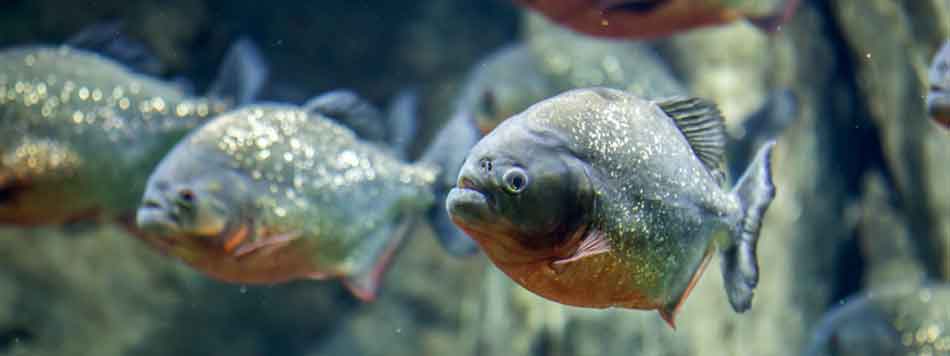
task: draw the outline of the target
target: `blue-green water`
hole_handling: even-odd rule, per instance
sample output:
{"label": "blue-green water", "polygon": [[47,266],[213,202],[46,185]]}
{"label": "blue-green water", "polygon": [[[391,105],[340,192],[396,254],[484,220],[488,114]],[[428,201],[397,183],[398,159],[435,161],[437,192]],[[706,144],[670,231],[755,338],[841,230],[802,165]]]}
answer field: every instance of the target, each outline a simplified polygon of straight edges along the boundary
{"label": "blue-green water", "polygon": [[[0,355],[799,355],[950,355],[950,214],[950,132],[929,117],[926,106],[932,58],[950,35],[950,2],[875,0],[804,1],[791,19],[770,35],[744,21],[686,31],[656,39],[607,41],[573,33],[507,1],[430,0],[411,2],[361,1],[103,1],[9,0],[0,2],[0,211],[39,202],[26,216],[0,217]],[[17,47],[65,44],[85,32],[100,40],[72,42],[136,74],[153,78],[186,96],[213,93],[220,77],[240,82],[237,72],[222,70],[229,48],[242,37],[254,44],[267,79],[247,105],[265,102],[299,105],[330,90],[348,89],[366,99],[387,121],[396,96],[415,89],[414,128],[383,122],[350,125],[364,141],[383,128],[375,147],[391,153],[406,145],[406,163],[426,158],[434,142],[455,143],[441,150],[449,188],[475,131],[447,131],[455,120],[511,115],[536,102],[575,87],[612,86],[644,96],[694,95],[711,99],[722,111],[730,140],[729,165],[743,167],[764,135],[778,136],[772,166],[777,195],[765,216],[758,245],[759,281],[750,311],[734,313],[725,294],[717,255],[677,315],[677,328],[672,331],[654,311],[570,308],[542,298],[515,284],[480,252],[467,256],[452,253],[475,245],[445,238],[446,226],[422,213],[387,268],[374,301],[361,302],[337,279],[306,279],[260,284],[223,281],[182,260],[182,253],[134,230],[136,199],[123,203],[119,197],[141,197],[152,167],[185,134],[201,128],[202,120],[166,141],[155,139],[157,129],[109,128],[128,135],[102,147],[81,135],[106,122],[135,122],[143,110],[133,102],[123,111],[121,98],[132,98],[132,78],[107,73],[106,84],[79,81],[64,95],[63,72],[97,71],[95,65],[66,63],[59,69],[36,68],[35,80],[17,79],[31,67],[4,60]],[[321,204],[321,211],[352,215],[338,221],[369,222],[381,212],[357,207],[354,199]],[[162,106],[149,100],[150,120],[199,113],[188,101],[173,103],[162,90]],[[32,179],[40,168],[72,167],[91,180]],[[60,110],[68,124],[42,126],[44,108]],[[124,162],[157,140],[153,162],[143,159]],[[105,33],[88,30],[102,24],[116,25]],[[398,141],[400,130],[410,130],[409,140]],[[436,211],[445,196],[435,191]],[[43,220],[65,210],[69,217]]]}

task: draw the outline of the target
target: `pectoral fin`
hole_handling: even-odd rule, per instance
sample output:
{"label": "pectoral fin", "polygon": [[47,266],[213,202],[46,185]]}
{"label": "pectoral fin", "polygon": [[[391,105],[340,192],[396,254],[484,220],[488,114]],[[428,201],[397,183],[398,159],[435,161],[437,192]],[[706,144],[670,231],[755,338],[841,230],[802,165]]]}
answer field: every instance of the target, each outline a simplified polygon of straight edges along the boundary
{"label": "pectoral fin", "polygon": [[551,268],[559,273],[563,271],[568,264],[589,257],[609,252],[611,251],[610,246],[605,234],[598,230],[590,230],[583,239],[577,250],[569,257],[557,260],[551,263]]}
{"label": "pectoral fin", "polygon": [[[277,250],[287,245],[301,236],[300,232],[290,232],[264,238],[238,247],[233,253],[235,257],[241,257],[256,251],[259,251],[263,253],[269,253]],[[229,244],[235,239],[233,239],[226,242]],[[242,227],[242,231],[248,228],[246,227]],[[229,248],[226,244],[225,249]]]}

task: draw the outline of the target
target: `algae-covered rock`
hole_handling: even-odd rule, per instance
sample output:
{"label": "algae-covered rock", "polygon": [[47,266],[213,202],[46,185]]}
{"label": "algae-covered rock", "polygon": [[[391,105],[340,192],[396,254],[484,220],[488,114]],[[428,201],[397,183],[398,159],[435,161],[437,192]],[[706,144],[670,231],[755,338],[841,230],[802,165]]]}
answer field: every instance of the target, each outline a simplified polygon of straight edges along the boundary
{"label": "algae-covered rock", "polygon": [[182,304],[181,294],[191,288],[197,276],[184,268],[170,263],[140,242],[112,229],[103,229],[74,234],[62,234],[49,230],[32,231],[4,230],[0,236],[0,320],[0,355],[121,355],[146,341],[149,334],[162,327]]}
{"label": "algae-covered rock", "polygon": [[474,355],[474,327],[478,326],[477,308],[478,298],[482,289],[481,280],[486,261],[478,257],[462,259],[447,255],[428,229],[420,227],[415,230],[414,236],[396,257],[392,267],[386,274],[380,295],[376,301],[354,308],[344,319],[332,324],[332,332],[325,338],[316,341],[309,355],[339,355],[346,354],[372,356],[379,355]]}
{"label": "algae-covered rock", "polygon": [[905,217],[894,206],[893,191],[882,176],[876,172],[866,174],[863,181],[861,200],[856,204],[858,245],[865,260],[866,270],[864,284],[868,289],[880,289],[902,285],[917,286],[921,284],[925,275],[922,262],[917,257]]}
{"label": "algae-covered rock", "polygon": [[917,251],[931,277],[950,281],[950,183],[950,162],[947,158],[950,151],[950,135],[929,121],[925,106],[927,71],[930,61],[943,41],[950,36],[950,1],[942,0],[900,1],[890,0],[840,0],[831,3],[850,52],[850,61],[855,67],[861,97],[869,112],[869,123],[877,128],[889,171],[894,178],[900,197],[900,204],[915,241]]}

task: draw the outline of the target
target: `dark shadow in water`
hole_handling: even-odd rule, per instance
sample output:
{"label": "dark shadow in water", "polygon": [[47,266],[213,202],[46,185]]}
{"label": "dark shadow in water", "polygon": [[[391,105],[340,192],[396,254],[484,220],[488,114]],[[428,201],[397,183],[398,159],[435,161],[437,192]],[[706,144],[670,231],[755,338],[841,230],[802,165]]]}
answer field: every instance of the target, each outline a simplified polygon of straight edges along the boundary
{"label": "dark shadow in water", "polygon": [[15,326],[13,327],[0,328],[0,353],[3,353],[12,348],[17,344],[28,343],[34,338],[34,334],[24,327]]}
{"label": "dark shadow in water", "polygon": [[[886,168],[883,146],[877,134],[878,130],[868,110],[866,100],[862,95],[857,81],[858,75],[850,49],[844,45],[837,45],[832,47],[834,62],[833,90],[829,92],[826,107],[830,108],[828,115],[820,120],[816,135],[823,136],[833,165],[841,179],[841,186],[845,194],[837,210],[843,212],[848,201],[859,199],[862,194],[863,177],[870,172],[875,171],[880,172],[889,187],[893,190],[894,184],[893,176]],[[829,303],[833,302],[860,290],[866,266],[858,242],[860,237],[853,230],[850,237],[838,244],[834,253],[833,279],[834,285]],[[841,44],[847,43],[837,23],[830,23],[824,29],[832,43]],[[835,19],[830,4],[824,1],[809,2],[827,19]]]}

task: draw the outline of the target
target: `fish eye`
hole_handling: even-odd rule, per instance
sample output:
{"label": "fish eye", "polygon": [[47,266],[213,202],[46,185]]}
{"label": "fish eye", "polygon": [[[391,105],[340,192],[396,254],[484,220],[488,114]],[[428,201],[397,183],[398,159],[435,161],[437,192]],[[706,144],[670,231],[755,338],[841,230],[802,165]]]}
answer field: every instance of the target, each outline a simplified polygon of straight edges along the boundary
{"label": "fish eye", "polygon": [[179,201],[186,204],[193,204],[195,199],[195,195],[193,191],[189,189],[185,188],[187,189],[181,189],[178,193]]}
{"label": "fish eye", "polygon": [[491,118],[495,118],[498,114],[497,101],[493,91],[487,90],[481,97],[481,107],[485,114]]}
{"label": "fish eye", "polygon": [[522,193],[528,184],[528,178],[526,172],[520,168],[514,167],[507,171],[503,176],[504,186],[506,191],[512,194]]}

